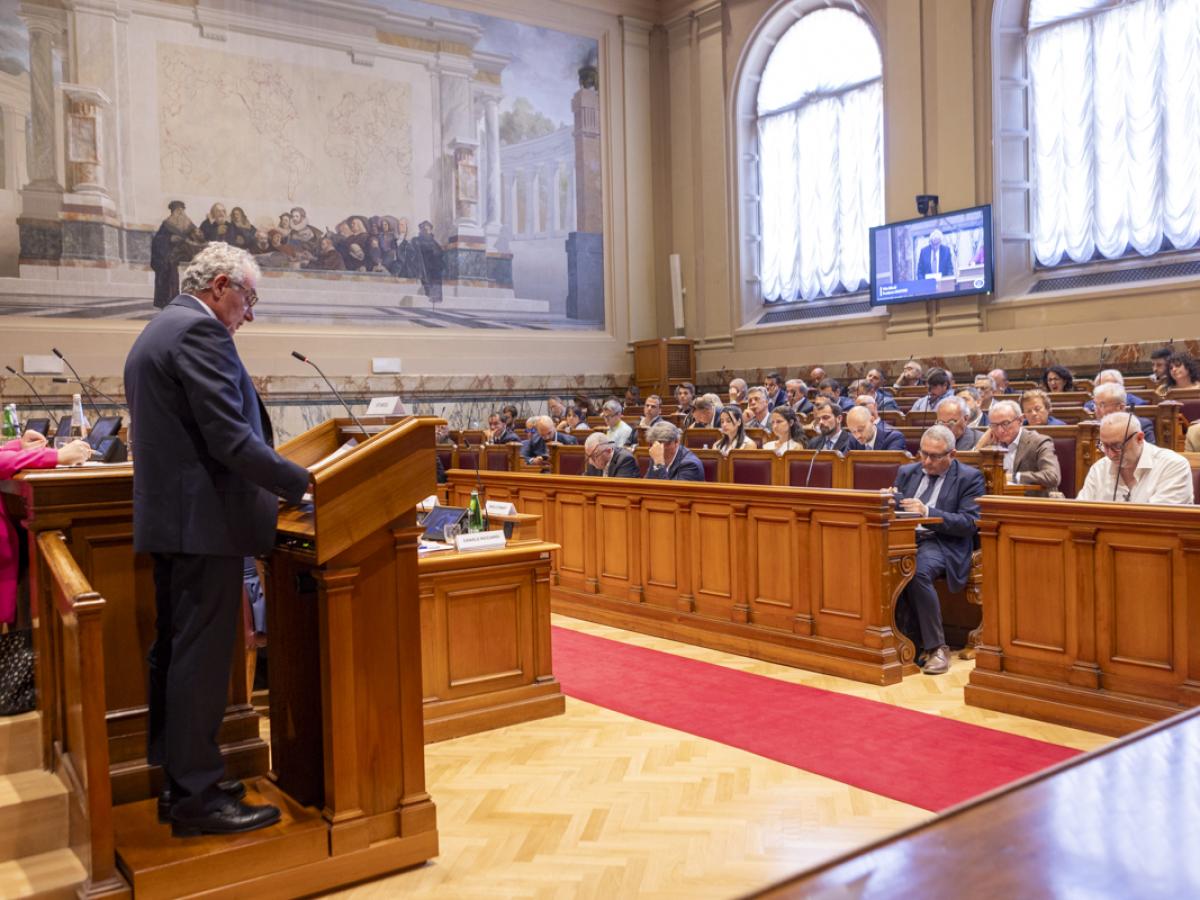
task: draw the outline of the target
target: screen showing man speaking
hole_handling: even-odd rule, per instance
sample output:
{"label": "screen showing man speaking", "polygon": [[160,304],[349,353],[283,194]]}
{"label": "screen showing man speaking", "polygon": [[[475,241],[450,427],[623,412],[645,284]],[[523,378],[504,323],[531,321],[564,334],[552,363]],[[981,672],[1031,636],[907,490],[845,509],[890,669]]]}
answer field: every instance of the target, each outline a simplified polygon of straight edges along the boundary
{"label": "screen showing man speaking", "polygon": [[992,291],[992,257],[991,206],[982,207],[879,226],[871,230],[871,304],[882,305],[985,293]]}

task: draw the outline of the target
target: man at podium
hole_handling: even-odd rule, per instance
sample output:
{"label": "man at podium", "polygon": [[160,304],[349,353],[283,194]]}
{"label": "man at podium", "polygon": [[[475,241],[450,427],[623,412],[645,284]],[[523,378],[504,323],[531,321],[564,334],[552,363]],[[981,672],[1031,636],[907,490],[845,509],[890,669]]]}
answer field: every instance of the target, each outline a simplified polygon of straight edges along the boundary
{"label": "man at podium", "polygon": [[259,399],[232,340],[237,329],[253,318],[259,269],[250,254],[224,243],[212,243],[198,254],[182,276],[181,293],[148,324],[132,346],[124,371],[134,449],[134,550],[153,555],[158,634],[149,654],[149,711],[148,762],[163,766],[166,778],[159,806],[160,816],[169,816],[175,836],[246,831],[276,823],[281,815],[275,806],[250,806],[240,801],[246,790],[240,782],[227,780],[216,736],[223,717],[240,608],[244,557],[269,553],[274,543],[279,496],[298,504],[310,483],[309,471],[277,455],[266,443]]}

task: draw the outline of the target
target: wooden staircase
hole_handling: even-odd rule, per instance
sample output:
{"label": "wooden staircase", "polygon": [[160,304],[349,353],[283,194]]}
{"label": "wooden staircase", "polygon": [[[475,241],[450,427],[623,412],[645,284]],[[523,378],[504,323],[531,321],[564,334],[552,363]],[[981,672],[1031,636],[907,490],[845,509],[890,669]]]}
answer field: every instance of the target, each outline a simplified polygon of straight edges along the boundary
{"label": "wooden staircase", "polygon": [[86,877],[86,871],[80,859],[70,847],[68,790],[56,775],[42,768],[41,733],[41,715],[36,711],[24,715],[0,718],[0,898],[73,898]]}

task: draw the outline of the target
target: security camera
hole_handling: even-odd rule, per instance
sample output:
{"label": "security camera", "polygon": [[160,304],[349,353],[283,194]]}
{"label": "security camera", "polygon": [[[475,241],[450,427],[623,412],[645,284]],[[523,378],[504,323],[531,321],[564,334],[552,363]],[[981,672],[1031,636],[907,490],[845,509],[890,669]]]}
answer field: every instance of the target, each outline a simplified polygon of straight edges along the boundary
{"label": "security camera", "polygon": [[915,196],[917,210],[920,216],[933,216],[938,215],[939,195],[925,194]]}

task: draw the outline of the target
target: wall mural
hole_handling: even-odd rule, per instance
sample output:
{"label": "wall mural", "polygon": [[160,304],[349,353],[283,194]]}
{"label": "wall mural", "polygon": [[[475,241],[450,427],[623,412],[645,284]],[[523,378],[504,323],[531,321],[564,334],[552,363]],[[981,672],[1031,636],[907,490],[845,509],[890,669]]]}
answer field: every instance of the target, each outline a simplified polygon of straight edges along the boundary
{"label": "wall mural", "polygon": [[[4,4],[0,15],[0,315],[147,319],[176,293],[180,269],[207,242],[225,240],[254,254],[263,270],[261,318],[288,323],[366,323],[405,328],[603,329],[604,307],[598,44],[592,39],[414,0],[340,3],[331,22],[322,3],[249,4],[236,11],[162,0],[117,20],[80,12]],[[67,47],[89,47],[73,64]]]}

